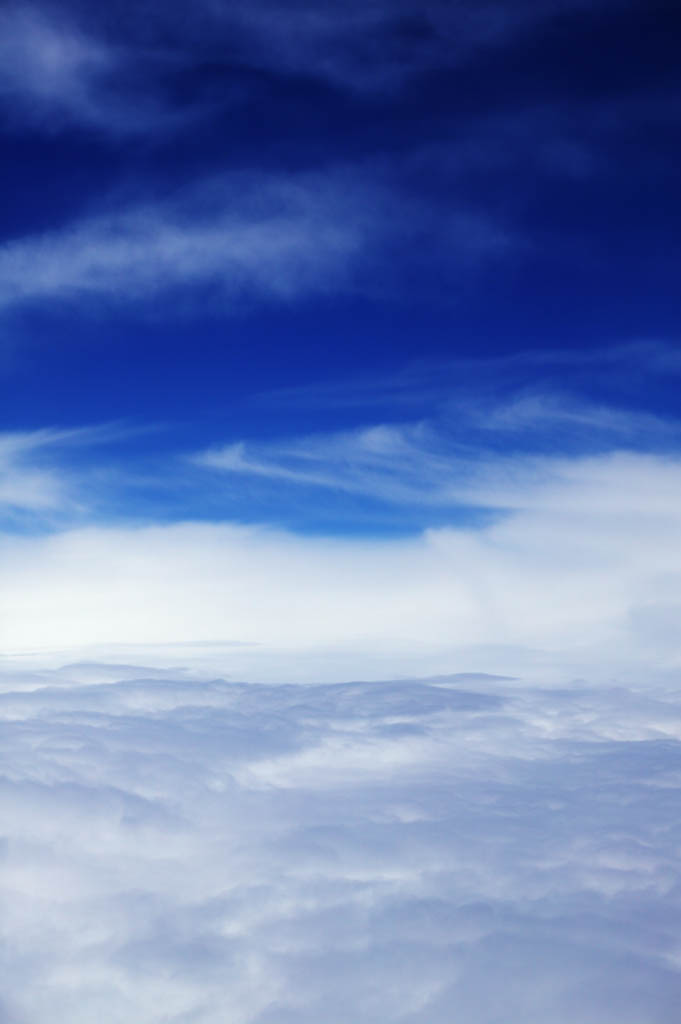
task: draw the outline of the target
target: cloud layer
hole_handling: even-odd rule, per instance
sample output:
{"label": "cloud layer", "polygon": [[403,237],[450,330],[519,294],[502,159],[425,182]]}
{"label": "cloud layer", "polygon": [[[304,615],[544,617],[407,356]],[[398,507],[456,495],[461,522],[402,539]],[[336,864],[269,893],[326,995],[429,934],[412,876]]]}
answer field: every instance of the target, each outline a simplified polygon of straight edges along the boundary
{"label": "cloud layer", "polygon": [[664,687],[538,689],[494,678],[456,676],[427,681],[275,687],[203,680],[128,667],[84,665],[31,673],[7,666],[1,674],[2,802],[3,1019],[14,1024],[47,1024],[52,1020],[186,1024],[301,1024],[398,1021],[408,1024],[447,1024],[458,1015],[475,1024],[511,1019],[536,1024],[671,1024],[676,1019],[681,961],[679,942],[678,798],[681,719],[678,678]]}
{"label": "cloud layer", "polygon": [[498,671],[498,647],[563,653],[565,672],[582,664],[601,674],[643,664],[652,669],[677,666],[681,658],[677,625],[681,596],[681,566],[678,549],[681,479],[677,459],[631,453],[618,453],[601,457],[541,462],[530,472],[513,464],[466,485],[463,496],[496,510],[494,517],[472,524],[433,529],[405,538],[364,539],[303,536],[266,527],[201,523],[72,527],[43,536],[7,534],[1,539],[0,600],[3,650],[74,647],[108,643],[243,642],[295,652],[334,650],[354,658],[352,671],[361,673],[364,659],[382,655],[396,672],[405,653],[443,671],[455,652],[473,645],[488,651],[479,669]]}
{"label": "cloud layer", "polygon": [[[500,403],[446,408],[439,420],[380,425],[304,438],[214,447],[194,457],[148,452],[138,467],[126,446],[107,464],[98,452],[74,461],[74,449],[116,437],[115,428],[14,433],[0,437],[0,501],[6,525],[0,536],[0,642],[2,651],[81,649],[95,645],[256,644],[238,665],[249,680],[263,669],[252,650],[287,658],[286,678],[296,679],[296,657],[318,667],[329,654],[321,678],[447,671],[466,651],[467,665],[481,671],[513,671],[562,661],[563,680],[573,672],[604,678],[673,669],[681,663],[677,624],[681,600],[681,561],[678,554],[681,500],[681,468],[676,450],[677,425],[662,418],[533,394]],[[402,525],[402,534],[361,536],[351,526],[377,510]],[[342,525],[334,532],[310,532],[311,515],[326,504]],[[298,506],[298,532],[276,525],[282,509]],[[253,521],[255,504],[263,512],[261,525]],[[430,514],[442,525],[427,525]]]}

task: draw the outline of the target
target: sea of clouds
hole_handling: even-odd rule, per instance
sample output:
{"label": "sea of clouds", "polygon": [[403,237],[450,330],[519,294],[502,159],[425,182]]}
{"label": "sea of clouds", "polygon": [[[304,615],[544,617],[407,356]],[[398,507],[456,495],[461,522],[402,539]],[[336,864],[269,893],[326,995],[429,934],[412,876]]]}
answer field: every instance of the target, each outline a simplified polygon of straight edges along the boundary
{"label": "sea of clouds", "polygon": [[323,1024],[512,1024],[673,1024],[681,993],[681,743],[681,685],[673,672],[633,684],[570,682],[561,687],[483,674],[343,683],[272,684],[209,678],[197,671],[83,663],[57,669],[6,661],[0,672],[1,773],[0,889],[3,985],[0,1018],[4,1024]]}

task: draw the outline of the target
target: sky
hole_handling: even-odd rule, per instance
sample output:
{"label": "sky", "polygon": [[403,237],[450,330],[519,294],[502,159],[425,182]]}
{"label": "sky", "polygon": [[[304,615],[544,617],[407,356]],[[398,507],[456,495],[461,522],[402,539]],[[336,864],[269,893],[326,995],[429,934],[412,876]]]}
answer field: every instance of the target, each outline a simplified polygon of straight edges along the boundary
{"label": "sky", "polygon": [[680,988],[678,833],[681,571],[681,478],[678,125],[681,90],[678,5],[652,0],[166,0],[9,0],[0,7],[0,708],[0,880],[1,1024],[137,1020],[141,1024],[446,1024],[458,1015],[471,1024],[675,1024]]}

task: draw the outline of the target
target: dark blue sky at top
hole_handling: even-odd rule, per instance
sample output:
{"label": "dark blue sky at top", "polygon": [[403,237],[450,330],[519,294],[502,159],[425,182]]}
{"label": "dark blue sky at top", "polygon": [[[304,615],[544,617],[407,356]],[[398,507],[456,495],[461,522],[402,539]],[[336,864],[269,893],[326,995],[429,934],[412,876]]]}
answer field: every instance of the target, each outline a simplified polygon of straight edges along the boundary
{"label": "dark blue sky at top", "polygon": [[[439,416],[453,396],[476,396],[484,404],[527,389],[666,416],[676,412],[676,379],[650,353],[673,352],[679,333],[678,269],[681,232],[679,194],[681,79],[678,51],[681,16],[676,4],[609,0],[543,0],[468,2],[311,2],[83,3],[10,4],[0,20],[0,125],[2,130],[0,299],[2,420],[6,431],[121,423],[131,432],[108,449],[130,463],[171,451],[187,453],[244,439],[270,440]],[[243,482],[246,504],[235,510],[207,500],[210,515],[262,513],[252,480]],[[166,498],[167,515],[198,513],[178,496]],[[239,247],[253,247],[253,261],[241,267]],[[237,219],[237,241],[220,248]],[[146,509],[139,489],[130,506]],[[544,448],[556,444],[555,432],[544,435]],[[289,240],[302,222],[300,247]]]}

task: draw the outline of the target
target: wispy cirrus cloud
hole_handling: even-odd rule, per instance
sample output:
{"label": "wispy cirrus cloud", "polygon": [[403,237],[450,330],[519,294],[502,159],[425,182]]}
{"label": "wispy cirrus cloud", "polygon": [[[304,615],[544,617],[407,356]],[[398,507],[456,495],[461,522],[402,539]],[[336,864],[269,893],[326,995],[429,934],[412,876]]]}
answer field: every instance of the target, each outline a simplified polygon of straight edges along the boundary
{"label": "wispy cirrus cloud", "polygon": [[97,297],[122,302],[149,299],[174,288],[212,288],[231,299],[249,293],[286,299],[307,292],[322,291],[345,276],[354,257],[365,247],[370,227],[363,219],[364,205],[334,182],[321,179],[277,180],[229,176],[190,189],[160,204],[144,204],[81,220],[63,229],[6,243],[0,250],[0,305]]}
{"label": "wispy cirrus cloud", "polygon": [[78,11],[69,11],[68,5],[8,3],[0,13],[0,107],[10,128],[15,130],[36,129],[51,133],[73,126],[116,136],[148,131],[163,132],[179,125],[187,116],[164,103],[156,81],[165,63],[162,53],[156,57],[148,50],[136,49],[88,27]]}
{"label": "wispy cirrus cloud", "polygon": [[60,19],[34,5],[8,4],[0,14],[0,95],[8,104],[16,103],[23,111],[67,113],[77,118],[89,119],[94,98],[92,94],[97,80],[112,72],[116,64],[113,52],[104,43],[88,38],[65,19]]}
{"label": "wispy cirrus cloud", "polygon": [[[325,80],[337,87],[373,92],[393,90],[422,72],[459,66],[486,49],[509,43],[562,15],[579,14],[595,8],[618,6],[619,0],[599,0],[597,5],[581,0],[525,0],[510,7],[501,0],[486,0],[478,4],[455,5],[439,0],[423,5],[411,0],[366,2],[333,0],[322,7],[299,3],[292,6],[279,0],[266,0],[257,4],[238,2],[228,6],[209,0],[201,0],[205,20],[197,23],[189,37],[195,47],[208,47],[215,56],[222,50],[249,66],[276,73],[293,74]],[[172,11],[167,23],[174,23]]]}
{"label": "wispy cirrus cloud", "polygon": [[[512,10],[500,0],[488,0],[481,4],[454,7],[440,0],[425,6],[406,0],[390,3],[333,2],[313,8],[306,4],[287,5],[275,0],[257,4],[235,3],[228,7],[205,0],[203,10],[215,34],[212,44],[214,52],[220,39],[231,52],[247,65],[276,72],[315,77],[345,88],[371,92],[395,89],[411,77],[424,71],[461,64],[482,49],[504,43],[562,13],[584,10],[584,0],[533,0],[515,5]],[[195,44],[212,46],[206,35],[194,35]]]}
{"label": "wispy cirrus cloud", "polygon": [[323,171],[293,175],[227,174],[181,189],[160,201],[123,205],[73,221],[60,229],[11,240],[0,247],[0,307],[94,299],[123,303],[146,303],[171,290],[220,305],[254,296],[284,301],[315,294],[372,291],[372,268],[380,266],[390,278],[401,261],[391,258],[396,246],[433,228],[445,262],[450,269],[474,266],[487,257],[495,257],[511,245],[511,237],[484,215],[451,208],[438,224],[437,210],[409,200],[383,181],[358,169],[332,167]]}
{"label": "wispy cirrus cloud", "polygon": [[[537,486],[557,482],[593,462],[604,467],[618,460],[636,462],[638,451],[649,454],[678,444],[681,425],[664,417],[535,391],[521,392],[500,401],[470,394],[448,399],[440,381],[441,415],[438,419],[366,426],[346,431],[319,433],[305,437],[248,443],[241,441],[209,449],[193,457],[196,465],[227,473],[361,494],[391,502],[456,506],[465,503],[498,508],[518,507],[525,495],[537,496]],[[414,393],[409,400],[419,401]]]}
{"label": "wispy cirrus cloud", "polygon": [[92,505],[97,503],[98,496],[93,495],[91,462],[86,456],[78,469],[73,464],[74,455],[81,454],[89,448],[101,449],[102,445],[130,434],[130,429],[114,424],[67,429],[47,428],[30,431],[0,432],[0,518],[8,529],[12,525],[32,524],[55,529],[93,512]]}
{"label": "wispy cirrus cloud", "polygon": [[[511,9],[500,0],[455,8],[441,0],[423,6],[409,0],[391,3],[330,2],[319,8],[305,3],[287,5],[278,0],[261,0],[256,5],[240,1],[227,5],[204,0],[197,4],[194,19],[187,19],[180,5],[171,3],[155,9],[125,1],[114,8],[92,9],[72,0],[57,5],[47,0],[27,4],[9,3],[2,17],[10,62],[5,72],[17,91],[41,99],[54,86],[53,99],[89,119],[97,102],[112,98],[97,94],[98,78],[117,70],[117,63],[142,64],[155,54],[181,67],[194,62],[225,62],[272,72],[316,77],[356,89],[382,89],[400,84],[405,78],[429,68],[464,62],[481,47],[494,46],[565,13],[578,13],[589,7],[584,0],[527,0]],[[153,64],[146,67],[150,86],[155,71]]]}
{"label": "wispy cirrus cloud", "polygon": [[[490,356],[419,359],[382,374],[359,374],[258,393],[252,401],[273,408],[292,406],[315,409],[362,410],[365,417],[383,407],[408,411],[421,406],[429,414],[449,408],[467,424],[494,422],[500,417],[507,419],[510,409],[523,407],[536,425],[551,419],[596,420],[617,429],[623,437],[636,431],[646,438],[657,429],[668,430],[672,422],[647,411],[646,395],[641,395],[640,380],[647,380],[657,390],[660,381],[681,374],[681,357],[677,346],[661,340],[642,340],[619,344],[581,348],[539,347]],[[625,411],[618,411],[617,399],[621,406],[623,395],[629,400]]]}
{"label": "wispy cirrus cloud", "polygon": [[455,462],[451,454],[436,452],[435,437],[425,424],[405,427],[382,425],[347,432],[251,446],[238,442],[204,452],[195,457],[195,462],[205,468],[296,483],[384,496],[396,500],[441,500],[444,496],[440,485],[446,488],[445,478],[455,471]]}
{"label": "wispy cirrus cloud", "polygon": [[[438,1],[425,6],[406,0],[395,3],[327,3],[323,7],[283,4],[278,0],[223,5],[201,0],[190,20],[176,3],[154,9],[124,1],[113,8],[35,0],[29,4],[10,2],[0,14],[0,100],[10,124],[52,131],[73,125],[113,136],[150,131],[156,138],[234,103],[241,104],[252,86],[249,75],[312,79],[357,93],[391,93],[422,73],[465,65],[481,51],[507,44],[562,15],[579,14],[594,7],[583,0],[529,0],[511,8],[500,0],[487,0],[484,4],[456,6]],[[178,103],[172,84],[174,76],[187,76],[208,67],[218,76],[216,85],[191,100]],[[557,149],[556,159],[573,167],[584,162],[576,147]],[[599,6],[618,6],[617,0],[604,0]],[[235,89],[232,80],[236,71],[242,85]]]}
{"label": "wispy cirrus cloud", "polygon": [[35,513],[35,514],[61,512],[70,507],[74,508],[74,496],[66,482],[63,473],[55,466],[50,465],[50,456],[64,447],[86,443],[102,436],[102,430],[75,429],[71,430],[41,429],[35,431],[0,433],[0,511],[6,514]]}
{"label": "wispy cirrus cloud", "polygon": [[[651,464],[672,465],[679,446],[679,422],[669,417],[578,398],[575,394],[514,387],[516,373],[523,377],[525,359],[506,365],[493,360],[421,368],[387,380],[348,382],[338,386],[262,395],[276,418],[279,401],[327,405],[330,416],[359,418],[366,425],[299,436],[233,441],[187,455],[183,433],[169,424],[88,427],[77,430],[41,430],[6,434],[3,439],[3,506],[17,514],[41,507],[66,516],[88,509],[95,521],[99,515],[147,520],[161,514],[163,521],[195,517],[217,521],[227,518],[272,521],[273,506],[267,496],[277,494],[278,524],[306,524],[304,508],[313,491],[318,491],[312,506],[361,525],[364,498],[411,530],[445,522],[451,516],[485,510],[498,514],[538,500],[541,487],[551,488],[600,466],[606,475]],[[546,367],[555,376],[624,372],[605,352],[603,366],[576,358],[572,368],[567,355]],[[421,420],[366,423],[367,413],[375,414],[386,404],[405,412],[411,405],[427,405],[435,415]],[[106,452],[101,444],[142,432],[147,440]],[[672,362],[660,351],[660,373],[676,372]],[[542,366],[541,352],[526,354],[533,371]],[[487,387],[486,372],[491,373],[496,387]]]}

